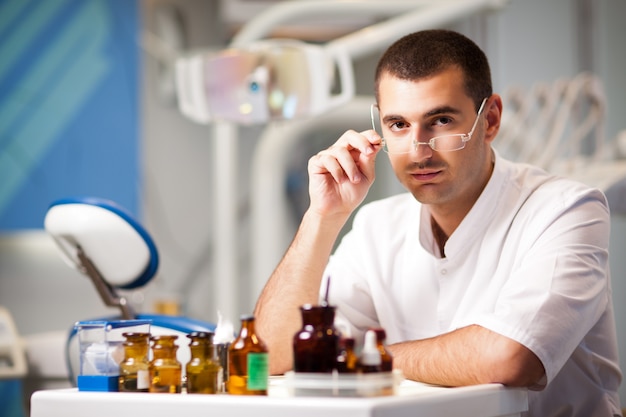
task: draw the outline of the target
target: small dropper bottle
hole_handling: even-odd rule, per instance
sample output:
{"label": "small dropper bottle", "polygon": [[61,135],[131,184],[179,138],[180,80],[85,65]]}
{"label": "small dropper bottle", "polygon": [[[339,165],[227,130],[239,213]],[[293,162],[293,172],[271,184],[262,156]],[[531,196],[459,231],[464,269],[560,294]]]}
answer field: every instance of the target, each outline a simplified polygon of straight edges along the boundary
{"label": "small dropper bottle", "polygon": [[379,350],[378,350],[376,333],[372,330],[368,330],[365,335],[364,343],[359,360],[359,367],[358,365],[359,372],[366,373],[381,372],[381,356]]}

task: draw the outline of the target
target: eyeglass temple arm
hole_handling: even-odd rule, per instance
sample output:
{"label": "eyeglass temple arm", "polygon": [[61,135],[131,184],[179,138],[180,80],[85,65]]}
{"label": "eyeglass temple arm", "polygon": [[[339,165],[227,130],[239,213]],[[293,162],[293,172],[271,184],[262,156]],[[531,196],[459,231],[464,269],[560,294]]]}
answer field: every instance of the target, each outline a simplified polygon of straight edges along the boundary
{"label": "eyeglass temple arm", "polygon": [[469,137],[471,138],[476,127],[478,122],[479,117],[482,113],[484,109],[486,102],[488,99],[489,98],[484,98],[479,109],[477,113],[477,116],[472,127],[472,128],[468,134]]}

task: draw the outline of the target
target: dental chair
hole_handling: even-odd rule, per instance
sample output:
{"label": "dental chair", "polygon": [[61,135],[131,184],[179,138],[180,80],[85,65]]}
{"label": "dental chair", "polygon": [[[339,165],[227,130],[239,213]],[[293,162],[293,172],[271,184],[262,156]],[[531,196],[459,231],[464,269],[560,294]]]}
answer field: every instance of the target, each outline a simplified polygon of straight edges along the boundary
{"label": "dental chair", "polygon": [[[150,331],[152,335],[170,334],[179,336],[177,358],[183,366],[190,360],[190,352],[185,335],[195,331],[215,331],[215,324],[183,317],[154,314],[137,314],[124,296],[118,295],[118,290],[130,290],[139,288],[147,284],[156,274],[159,262],[157,248],[147,231],[123,208],[111,201],[92,197],[66,198],[53,202],[48,209],[44,222],[45,229],[59,247],[63,259],[71,266],[90,278],[105,305],[118,308],[121,314],[108,317],[96,318],[92,321],[143,320],[150,322]],[[70,330],[66,346],[66,356],[70,380],[76,386],[80,360],[80,352],[76,326]]]}

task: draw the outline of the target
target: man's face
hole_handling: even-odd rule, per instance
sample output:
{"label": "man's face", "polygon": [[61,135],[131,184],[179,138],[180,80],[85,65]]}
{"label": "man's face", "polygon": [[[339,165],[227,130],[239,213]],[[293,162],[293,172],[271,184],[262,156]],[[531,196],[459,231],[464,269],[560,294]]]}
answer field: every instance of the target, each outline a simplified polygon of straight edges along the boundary
{"label": "man's face", "polygon": [[[415,81],[402,80],[387,74],[383,74],[379,84],[379,106],[382,123],[385,127],[382,132],[383,138],[389,129],[407,134],[407,141],[416,138],[420,142],[427,142],[434,137],[447,134],[466,134],[471,130],[477,115],[474,101],[464,92],[462,71],[456,68],[451,68],[431,77]],[[450,152],[438,152],[425,145],[420,145],[406,154],[388,154],[397,178],[413,195],[420,202],[450,210],[469,210],[486,184],[491,172],[491,157],[490,142],[492,138],[485,139],[486,109],[479,118],[474,133],[463,149]],[[489,99],[485,106],[489,106]]]}

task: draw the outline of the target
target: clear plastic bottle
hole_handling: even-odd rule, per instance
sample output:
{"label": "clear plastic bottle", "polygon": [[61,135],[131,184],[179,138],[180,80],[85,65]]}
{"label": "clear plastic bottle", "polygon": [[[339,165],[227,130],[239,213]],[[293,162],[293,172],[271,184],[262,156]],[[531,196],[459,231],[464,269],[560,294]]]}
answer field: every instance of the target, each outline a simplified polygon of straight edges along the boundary
{"label": "clear plastic bottle", "polygon": [[128,333],[122,333],[126,340],[123,342],[124,354],[124,358],[120,364],[120,370],[118,391],[122,392],[148,392],[150,387],[149,370],[149,348],[150,334],[137,332]]}
{"label": "clear plastic bottle", "polygon": [[153,358],[149,365],[150,385],[149,392],[160,393],[180,393],[181,389],[182,381],[181,377],[182,373],[182,366],[175,356],[178,348],[175,342],[179,336],[173,335],[163,335],[161,336],[155,336],[151,337],[152,345]]}
{"label": "clear plastic bottle", "polygon": [[229,379],[227,385],[228,393],[234,395],[267,395],[267,391],[269,375],[268,352],[266,345],[259,338],[255,331],[255,318],[251,315],[245,315],[241,317],[241,328],[239,334],[230,346],[228,351],[229,371]]}
{"label": "clear plastic bottle", "polygon": [[214,394],[219,391],[222,381],[222,369],[217,360],[213,343],[213,338],[214,334],[210,332],[193,332],[186,336],[191,340],[189,346],[191,354],[190,360],[186,365],[187,387],[187,393],[192,394]]}

